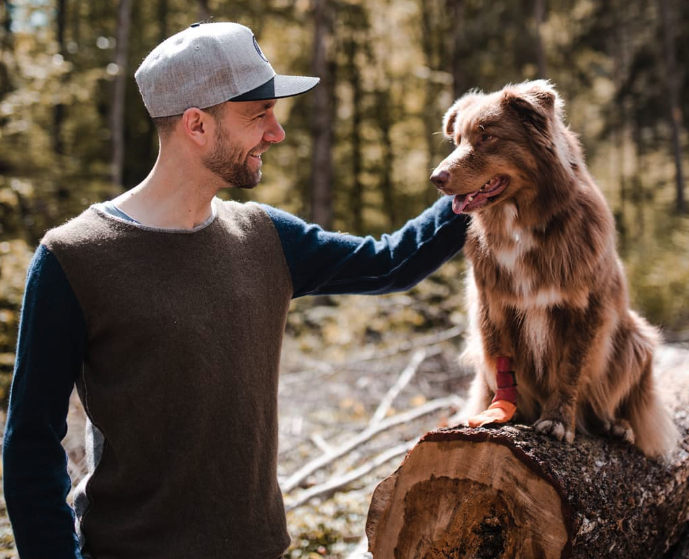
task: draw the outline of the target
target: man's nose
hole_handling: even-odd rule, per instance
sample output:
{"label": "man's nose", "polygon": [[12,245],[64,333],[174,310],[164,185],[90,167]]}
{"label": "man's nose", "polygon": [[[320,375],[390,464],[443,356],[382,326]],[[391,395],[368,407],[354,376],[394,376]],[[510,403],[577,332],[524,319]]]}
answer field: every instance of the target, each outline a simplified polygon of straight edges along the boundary
{"label": "man's nose", "polygon": [[445,170],[439,170],[441,171],[436,170],[431,176],[430,179],[435,185],[438,189],[444,187],[448,183],[450,176],[449,172]]}
{"label": "man's nose", "polygon": [[264,136],[264,140],[273,143],[278,143],[285,139],[285,132],[275,116],[273,115],[271,124],[266,130]]}

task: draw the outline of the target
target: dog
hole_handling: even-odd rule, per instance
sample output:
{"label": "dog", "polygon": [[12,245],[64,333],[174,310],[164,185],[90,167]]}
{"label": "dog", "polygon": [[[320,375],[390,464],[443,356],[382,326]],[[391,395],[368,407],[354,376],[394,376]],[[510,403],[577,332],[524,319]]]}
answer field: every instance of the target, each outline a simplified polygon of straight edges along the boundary
{"label": "dog", "polygon": [[490,94],[472,91],[457,100],[443,117],[443,131],[455,148],[435,169],[430,179],[443,194],[453,196],[453,212],[472,215],[464,251],[470,264],[467,285],[470,329],[463,359],[477,371],[464,414],[467,418],[486,409],[497,389],[495,372],[498,357],[509,357],[518,382],[517,419],[534,424],[535,431],[572,443],[576,432],[603,432],[636,445],[648,458],[667,456],[679,438],[677,429],[658,396],[653,377],[653,350],[659,339],[659,332],[630,308],[624,272],[617,253],[614,220],[607,203],[587,169],[579,139],[563,122],[563,102],[549,81],[537,80],[509,86]]}

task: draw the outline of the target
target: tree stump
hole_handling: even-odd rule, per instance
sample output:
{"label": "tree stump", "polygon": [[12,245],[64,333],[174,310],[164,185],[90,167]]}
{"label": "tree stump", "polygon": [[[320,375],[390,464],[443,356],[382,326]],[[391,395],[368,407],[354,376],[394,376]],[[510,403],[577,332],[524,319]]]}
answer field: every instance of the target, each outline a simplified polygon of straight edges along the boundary
{"label": "tree stump", "polygon": [[660,386],[673,392],[668,401],[683,437],[679,449],[664,463],[650,461],[630,445],[601,437],[588,437],[578,434],[574,444],[560,443],[535,432],[530,426],[508,425],[477,428],[446,428],[428,432],[408,454],[398,470],[379,484],[374,492],[365,529],[373,559],[474,559],[628,558],[659,559],[677,542],[689,523],[689,358],[685,356],[657,374]]}

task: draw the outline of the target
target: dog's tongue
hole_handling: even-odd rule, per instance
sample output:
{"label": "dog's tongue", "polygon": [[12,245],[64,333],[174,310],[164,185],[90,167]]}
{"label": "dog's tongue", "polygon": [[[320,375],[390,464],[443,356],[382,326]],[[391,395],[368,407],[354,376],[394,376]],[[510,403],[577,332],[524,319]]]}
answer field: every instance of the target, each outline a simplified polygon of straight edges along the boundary
{"label": "dog's tongue", "polygon": [[469,199],[474,195],[475,195],[479,192],[477,191],[463,195],[455,195],[452,202],[452,209],[455,214],[459,214],[463,212],[463,211],[469,203]]}

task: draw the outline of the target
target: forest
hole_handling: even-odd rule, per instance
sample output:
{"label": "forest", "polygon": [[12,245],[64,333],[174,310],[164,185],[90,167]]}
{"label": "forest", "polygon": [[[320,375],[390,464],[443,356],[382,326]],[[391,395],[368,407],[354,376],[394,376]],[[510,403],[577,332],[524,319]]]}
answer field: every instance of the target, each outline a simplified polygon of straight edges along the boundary
{"label": "forest", "polygon": [[[539,78],[551,80],[565,102],[566,122],[580,137],[590,169],[612,209],[616,221],[618,249],[627,274],[633,307],[659,327],[668,343],[689,344],[689,203],[685,186],[689,162],[689,2],[679,0],[199,0],[190,3],[179,0],[1,0],[0,5],[0,401],[7,406],[26,271],[37,244],[48,229],[140,183],[157,159],[158,139],[134,81],[134,72],[146,55],[165,38],[198,21],[236,21],[251,27],[276,72],[320,76],[321,84],[309,94],[279,101],[275,112],[286,131],[286,140],[266,154],[262,184],[252,191],[227,190],[219,195],[228,199],[265,202],[334,230],[377,235],[394,230],[438,199],[428,176],[451,149],[442,132],[442,116],[455,99],[470,90],[494,91],[509,83]],[[283,372],[305,375],[308,368],[319,379],[345,369],[359,381],[377,368],[400,371],[406,360],[389,347],[419,347],[414,338],[433,341],[424,372],[447,388],[465,389],[463,377],[451,379],[464,321],[462,256],[405,296],[297,301],[288,323]],[[350,504],[340,501],[325,512],[313,509],[304,517],[290,517],[295,544],[291,557],[342,557],[361,535],[367,488]],[[336,394],[335,388],[352,389],[349,380],[333,384],[322,399],[336,402],[337,420],[353,428],[376,408],[375,397],[367,402],[357,393]],[[293,412],[280,442],[297,449],[283,461],[295,468],[307,453]],[[297,388],[306,377],[287,377],[282,396],[312,407],[318,398]],[[409,406],[420,405],[440,395],[431,384],[408,397]],[[11,535],[0,522],[0,548],[13,558]],[[347,525],[313,531],[327,518]]]}

